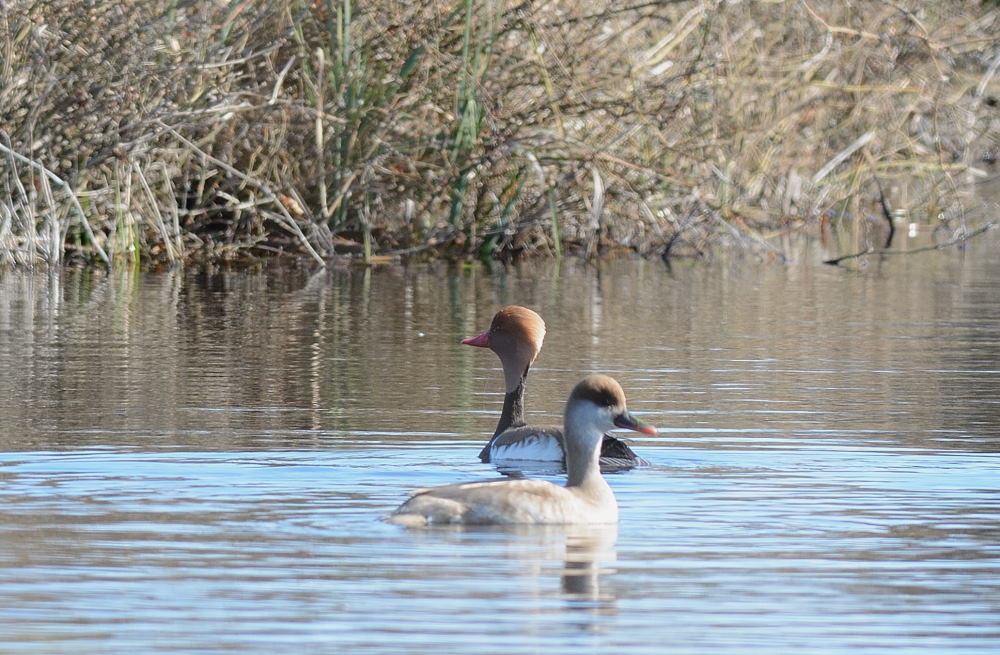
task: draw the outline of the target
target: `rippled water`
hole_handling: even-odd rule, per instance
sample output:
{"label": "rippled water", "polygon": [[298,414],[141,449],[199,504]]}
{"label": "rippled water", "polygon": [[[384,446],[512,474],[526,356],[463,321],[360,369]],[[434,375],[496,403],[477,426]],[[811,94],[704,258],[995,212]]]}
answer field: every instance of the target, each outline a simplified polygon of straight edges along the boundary
{"label": "rippled water", "polygon": [[[0,652],[93,653],[177,652],[524,653],[594,650],[610,653],[983,653],[1000,647],[1000,241],[992,236],[963,250],[889,259],[852,272],[802,263],[788,266],[724,263],[666,268],[655,262],[537,263],[494,271],[433,266],[371,271],[124,274],[0,275]],[[549,323],[545,348],[529,378],[527,409],[535,421],[556,421],[569,388],[587,371],[606,371],[623,382],[631,408],[662,431],[631,442],[653,466],[609,476],[622,510],[618,529],[521,528],[406,530],[377,521],[416,487],[497,475],[475,457],[495,422],[503,394],[498,362],[490,353],[456,344],[485,327],[496,307],[510,301],[536,307]],[[534,473],[559,482],[560,472],[542,468]]]}

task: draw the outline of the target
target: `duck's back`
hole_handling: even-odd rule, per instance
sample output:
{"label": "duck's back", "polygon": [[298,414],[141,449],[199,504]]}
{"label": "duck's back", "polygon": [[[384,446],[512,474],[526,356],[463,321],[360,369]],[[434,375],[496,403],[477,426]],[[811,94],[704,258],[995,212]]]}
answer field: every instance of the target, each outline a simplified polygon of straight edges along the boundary
{"label": "duck's back", "polygon": [[603,472],[629,469],[639,466],[649,466],[650,462],[637,455],[626,442],[609,434],[605,434],[602,443],[599,464]]}
{"label": "duck's back", "polygon": [[403,525],[412,526],[443,524],[463,524],[467,525],[609,523],[617,522],[617,507],[612,492],[586,499],[579,490],[559,486],[547,481],[535,479],[503,479],[497,480],[449,485],[418,491],[386,520]]}

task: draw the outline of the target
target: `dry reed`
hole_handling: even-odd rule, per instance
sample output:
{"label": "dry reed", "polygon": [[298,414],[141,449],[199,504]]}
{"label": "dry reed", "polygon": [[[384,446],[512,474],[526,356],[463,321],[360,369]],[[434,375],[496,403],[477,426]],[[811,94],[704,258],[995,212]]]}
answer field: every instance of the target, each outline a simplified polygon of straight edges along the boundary
{"label": "dry reed", "polygon": [[173,262],[195,257],[223,259],[283,252],[324,260],[340,250],[371,258],[381,253],[425,253],[429,256],[498,256],[527,251],[596,253],[618,246],[663,256],[698,255],[733,246],[781,256],[772,236],[865,220],[885,197],[894,210],[924,223],[965,224],[969,179],[989,174],[1000,142],[1000,11],[996,2],[887,0],[823,3],[813,0],[760,1],[506,2],[499,0],[380,0],[356,5],[349,0],[249,0],[220,3],[15,1],[0,4],[0,262],[19,265],[75,259],[113,263]]}

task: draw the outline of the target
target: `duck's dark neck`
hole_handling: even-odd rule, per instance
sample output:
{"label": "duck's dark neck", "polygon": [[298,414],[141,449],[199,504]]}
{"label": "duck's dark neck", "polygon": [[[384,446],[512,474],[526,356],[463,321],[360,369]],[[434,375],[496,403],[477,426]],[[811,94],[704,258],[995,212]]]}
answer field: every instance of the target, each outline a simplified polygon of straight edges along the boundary
{"label": "duck's dark neck", "polygon": [[505,398],[502,413],[493,436],[495,437],[510,428],[519,427],[525,425],[523,402],[524,382],[522,381],[515,390],[505,394]]}
{"label": "duck's dark neck", "polygon": [[506,393],[503,407],[500,418],[493,436],[495,437],[510,428],[515,428],[525,425],[523,399],[525,382],[528,370],[528,368],[526,368],[520,379],[519,383],[515,389]]}

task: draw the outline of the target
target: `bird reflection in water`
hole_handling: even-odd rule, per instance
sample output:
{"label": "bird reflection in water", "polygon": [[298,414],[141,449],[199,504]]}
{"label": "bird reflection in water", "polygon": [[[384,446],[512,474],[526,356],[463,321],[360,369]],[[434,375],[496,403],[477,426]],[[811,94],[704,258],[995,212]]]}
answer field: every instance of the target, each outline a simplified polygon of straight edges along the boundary
{"label": "bird reflection in water", "polygon": [[610,586],[606,584],[602,585],[602,579],[615,571],[607,565],[616,561],[617,525],[605,525],[601,526],[567,526],[564,544],[564,566],[561,576],[561,592],[571,608],[586,610],[601,614],[614,613],[616,609],[616,596]]}

